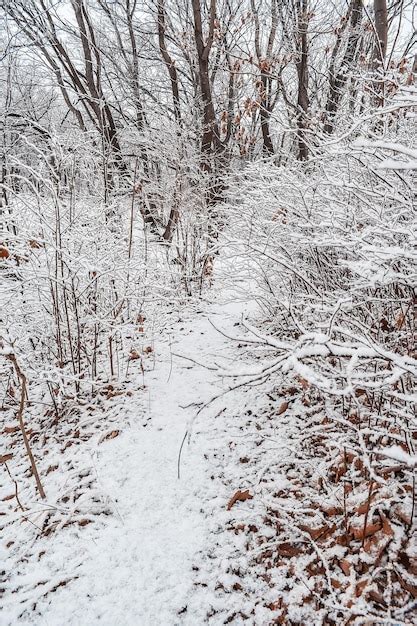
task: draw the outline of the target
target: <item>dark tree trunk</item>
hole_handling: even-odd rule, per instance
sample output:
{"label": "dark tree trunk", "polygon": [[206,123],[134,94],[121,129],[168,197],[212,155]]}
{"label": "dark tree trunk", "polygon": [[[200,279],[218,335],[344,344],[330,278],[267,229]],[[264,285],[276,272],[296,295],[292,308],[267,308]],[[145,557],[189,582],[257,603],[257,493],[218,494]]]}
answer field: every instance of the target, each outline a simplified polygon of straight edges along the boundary
{"label": "dark tree trunk", "polygon": [[349,10],[350,14],[348,39],[345,51],[338,72],[334,72],[334,66],[332,63],[329,81],[329,93],[326,104],[324,132],[328,134],[333,134],[335,119],[343,93],[343,91],[349,76],[349,71],[356,56],[361,33],[361,26],[363,6],[362,0],[351,0]]}
{"label": "dark tree trunk", "polygon": [[308,0],[299,0],[298,9],[298,39],[300,51],[296,64],[298,80],[297,117],[298,160],[305,161],[308,159],[308,147],[306,139],[306,129],[308,125],[308,111],[309,107],[308,84]]}

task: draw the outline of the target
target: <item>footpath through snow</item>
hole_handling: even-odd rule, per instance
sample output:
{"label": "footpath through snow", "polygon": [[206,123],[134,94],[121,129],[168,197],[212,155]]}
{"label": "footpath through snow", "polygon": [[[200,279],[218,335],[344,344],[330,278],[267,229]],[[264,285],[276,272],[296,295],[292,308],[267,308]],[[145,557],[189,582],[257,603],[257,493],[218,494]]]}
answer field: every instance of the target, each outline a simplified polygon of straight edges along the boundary
{"label": "footpath through snow", "polygon": [[[48,564],[52,571],[67,572],[70,583],[36,600],[36,618],[19,619],[19,624],[27,623],[39,626],[71,626],[115,625],[166,626],[183,623],[198,625],[205,623],[207,606],[193,607],[191,615],[187,608],[195,591],[194,580],[199,561],[206,552],[208,524],[205,500],[213,488],[205,448],[207,442],[204,435],[193,436],[191,446],[184,445],[181,463],[181,479],[177,478],[178,453],[189,421],[195,414],[198,403],[205,401],[222,388],[222,383],[216,374],[189,361],[176,357],[173,353],[183,355],[204,363],[209,363],[223,358],[233,360],[238,356],[236,345],[215,329],[214,325],[232,335],[242,315],[252,305],[229,292],[223,293],[220,301],[190,315],[172,325],[171,335],[156,337],[154,347],[154,368],[144,374],[145,390],[130,399],[131,426],[119,436],[99,446],[93,455],[98,487],[107,496],[112,513],[105,526],[90,525],[73,536],[66,534],[50,538]],[[1,621],[7,625],[16,623],[18,607],[7,604]],[[205,425],[206,430],[215,430],[215,419],[210,412],[198,419],[214,421]],[[143,393],[149,395],[143,412]]]}

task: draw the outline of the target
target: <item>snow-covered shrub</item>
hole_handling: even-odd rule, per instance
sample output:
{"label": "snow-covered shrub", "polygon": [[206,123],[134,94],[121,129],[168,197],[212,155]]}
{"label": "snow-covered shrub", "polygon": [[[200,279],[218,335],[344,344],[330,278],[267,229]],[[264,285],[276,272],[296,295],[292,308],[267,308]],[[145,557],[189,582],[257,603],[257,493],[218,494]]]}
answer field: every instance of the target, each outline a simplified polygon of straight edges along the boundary
{"label": "snow-covered shrub", "polygon": [[[18,468],[16,478],[23,501],[36,501],[35,481],[23,478],[28,462],[17,420],[21,401],[35,461],[39,463],[40,481],[52,482],[45,477],[59,466],[68,469],[65,461],[48,457],[50,451],[77,445],[95,433],[94,419],[84,413],[126,392],[132,380],[141,388],[152,352],[153,338],[169,320],[164,312],[172,312],[202,290],[208,245],[207,221],[199,187],[201,180],[184,175],[185,163],[177,170],[178,153],[155,145],[151,161],[158,164],[144,181],[139,159],[131,158],[129,174],[109,181],[104,175],[107,167],[96,145],[88,135],[66,132],[40,136],[35,132],[15,136],[15,141],[8,154],[7,173],[0,188],[3,205],[0,217],[0,390],[2,397],[2,420],[6,435],[2,453],[13,454],[13,467]],[[179,212],[171,243],[163,239],[163,230],[173,205]],[[144,225],[143,206],[156,212],[159,235]],[[74,476],[73,495],[78,507],[79,491],[88,488],[87,481]],[[41,530],[54,528],[62,522],[58,508]],[[65,517],[68,513],[63,494],[57,493]],[[130,150],[141,154],[132,132]],[[106,411],[99,424],[111,421],[111,411]],[[14,363],[25,376],[25,390]],[[102,506],[92,504],[91,511],[102,510]],[[17,501],[11,500],[10,511],[14,510]]]}
{"label": "snow-covered shrub", "polygon": [[417,558],[415,539],[416,494],[415,483],[417,428],[416,411],[417,389],[417,291],[417,218],[415,172],[409,167],[394,162],[398,153],[413,158],[412,143],[417,138],[409,114],[386,115],[384,140],[370,138],[329,144],[324,152],[308,165],[282,168],[257,164],[246,169],[229,191],[239,208],[231,217],[244,240],[249,270],[264,291],[260,302],[268,317],[259,328],[249,328],[263,358],[258,370],[221,372],[252,384],[270,380],[282,398],[276,421],[283,412],[292,412],[286,421],[292,450],[283,452],[268,470],[282,477],[286,486],[273,496],[268,516],[275,533],[261,548],[253,539],[257,563],[263,562],[278,599],[274,607],[282,623],[312,623],[327,623],[362,623],[365,618],[373,623],[408,623],[415,609]]}

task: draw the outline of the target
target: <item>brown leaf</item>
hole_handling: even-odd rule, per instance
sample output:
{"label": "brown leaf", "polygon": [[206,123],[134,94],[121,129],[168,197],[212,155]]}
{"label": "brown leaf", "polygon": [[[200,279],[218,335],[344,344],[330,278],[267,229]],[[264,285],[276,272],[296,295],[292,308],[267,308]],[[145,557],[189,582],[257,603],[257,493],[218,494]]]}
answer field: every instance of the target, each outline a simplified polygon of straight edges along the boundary
{"label": "brown leaf", "polygon": [[278,410],[277,411],[276,415],[278,415],[278,416],[282,414],[288,409],[289,403],[286,401],[284,401],[280,406]]}
{"label": "brown leaf", "polygon": [[366,390],[361,388],[356,388],[355,391],[355,396],[358,397],[363,396],[361,395],[366,395]]}
{"label": "brown leaf", "polygon": [[415,598],[417,598],[417,586],[405,580],[404,579],[397,571],[396,574],[399,582],[403,589],[407,591]]}
{"label": "brown leaf", "polygon": [[9,434],[15,433],[15,432],[19,431],[19,426],[5,426],[4,429],[4,433]]}
{"label": "brown leaf", "polygon": [[326,515],[331,516],[339,515],[339,514],[343,513],[343,509],[341,506],[333,505],[327,505],[325,504],[320,507],[321,509]]}
{"label": "brown leaf", "polygon": [[327,525],[321,526],[323,527],[313,528],[306,525],[301,525],[300,523],[299,527],[302,531],[306,532],[310,535],[313,540],[317,540],[318,538],[322,537],[335,529],[335,526],[330,527]]}
{"label": "brown leaf", "polygon": [[235,503],[239,501],[245,501],[249,499],[252,499],[254,497],[250,494],[249,490],[245,490],[245,491],[238,490],[232,497],[229,501],[227,505],[227,510],[231,510]]}
{"label": "brown leaf", "polygon": [[351,526],[351,530],[353,537],[357,540],[362,540],[363,537],[368,537],[374,534],[379,531],[382,527],[381,523],[377,522],[378,523],[373,523],[367,524],[366,528],[364,529],[363,525],[359,527],[357,526]]}
{"label": "brown leaf", "polygon": [[10,257],[10,253],[8,249],[3,245],[0,244],[0,259],[6,259]]}
{"label": "brown leaf", "polygon": [[396,319],[395,324],[396,328],[400,331],[404,323],[406,315],[402,312],[400,312]]}
{"label": "brown leaf", "polygon": [[373,601],[383,606],[387,606],[383,596],[379,591],[375,590],[371,590],[367,593],[367,597]]}
{"label": "brown leaf", "polygon": [[394,532],[390,523],[387,517],[381,512],[379,514],[381,518],[382,522],[382,530],[385,535],[393,537],[394,536]]}
{"label": "brown leaf", "polygon": [[391,327],[388,321],[385,317],[381,318],[381,319],[379,324],[382,331],[387,332],[391,331]]}
{"label": "brown leaf", "polygon": [[135,350],[131,350],[130,354],[129,355],[129,360],[137,360],[141,358],[140,354]]}
{"label": "brown leaf", "polygon": [[13,458],[13,454],[11,453],[7,453],[9,454],[0,455],[0,464],[1,464],[5,463]]}
{"label": "brown leaf", "polygon": [[82,519],[78,521],[78,525],[82,527],[87,525],[91,523],[91,520],[87,519]]}
{"label": "brown leaf", "polygon": [[110,431],[110,432],[102,436],[98,443],[101,443],[105,441],[105,440],[109,440],[114,438],[118,436],[120,433],[120,431],[118,430],[113,430],[115,431]]}
{"label": "brown leaf", "polygon": [[311,576],[317,576],[315,575],[323,576],[325,573],[325,569],[323,565],[319,562],[319,563],[315,562],[311,562],[313,563],[309,563],[306,567],[306,570],[309,574]]}
{"label": "brown leaf", "polygon": [[360,597],[362,594],[364,589],[367,585],[369,581],[367,580],[369,579],[364,579],[359,582],[358,582],[356,586],[355,593],[356,597]]}
{"label": "brown leaf", "polygon": [[393,466],[385,466],[380,469],[378,473],[381,476],[385,479],[386,479],[392,474],[398,474],[404,471],[404,467],[401,465],[397,465]]}
{"label": "brown leaf", "polygon": [[335,589],[341,589],[342,587],[342,583],[338,580],[334,578],[331,578],[332,587]]}
{"label": "brown leaf", "polygon": [[339,565],[345,575],[348,576],[350,575],[351,565],[351,563],[346,559],[342,559],[339,561]]}
{"label": "brown leaf", "polygon": [[411,522],[410,514],[405,511],[399,506],[398,505],[394,512],[396,517],[400,520],[406,525],[408,526],[412,523]]}
{"label": "brown leaf", "polygon": [[363,548],[365,552],[369,553],[373,552],[374,554],[383,551],[385,547],[386,543],[384,542],[381,543],[381,537],[379,532],[371,536],[366,538],[364,541]]}
{"label": "brown leaf", "polygon": [[297,379],[301,386],[304,390],[308,389],[310,387],[310,383],[307,380],[300,376],[297,376]]}
{"label": "brown leaf", "polygon": [[374,493],[368,501],[368,499],[354,509],[355,512],[359,515],[365,515],[368,510],[369,510],[371,503],[375,500],[376,494]]}
{"label": "brown leaf", "polygon": [[298,556],[302,553],[302,549],[288,542],[283,542],[285,543],[278,544],[276,550],[277,548],[277,552],[280,556],[287,557],[291,557]]}

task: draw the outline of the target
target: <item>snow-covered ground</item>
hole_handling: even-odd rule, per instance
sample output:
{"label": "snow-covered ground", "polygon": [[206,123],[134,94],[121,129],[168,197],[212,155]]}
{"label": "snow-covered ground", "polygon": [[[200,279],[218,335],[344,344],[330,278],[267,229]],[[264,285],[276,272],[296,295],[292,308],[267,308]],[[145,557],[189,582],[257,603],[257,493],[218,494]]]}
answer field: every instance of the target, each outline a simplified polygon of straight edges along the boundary
{"label": "snow-covered ground", "polygon": [[[66,529],[42,541],[47,552],[41,563],[31,564],[36,571],[27,574],[27,590],[35,582],[35,592],[26,594],[26,607],[32,606],[33,611],[21,615],[22,607],[16,594],[9,594],[3,604],[1,624],[35,624],[39,626],[114,624],[149,626],[167,626],[179,623],[200,624],[205,623],[210,597],[201,603],[201,588],[198,602],[190,602],[196,593],[195,577],[202,564],[206,570],[219,568],[218,562],[201,563],[208,551],[210,523],[207,517],[207,500],[216,500],[218,487],[211,475],[206,447],[225,437],[212,409],[202,414],[193,426],[192,442],[184,444],[178,480],[179,450],[187,428],[202,403],[221,390],[222,383],[215,373],[181,356],[203,363],[234,361],[240,354],[238,347],[214,327],[220,328],[227,334],[234,335],[241,316],[254,307],[248,294],[242,298],[242,288],[238,294],[226,288],[217,290],[216,303],[202,302],[201,307],[172,322],[171,328],[154,338],[152,355],[148,359],[144,380],[138,379],[138,390],[128,399],[129,425],[117,436],[90,450],[99,490],[108,502],[111,513],[104,524],[93,524],[70,532]],[[36,580],[49,579],[49,593],[36,594]],[[227,497],[220,494],[220,508],[226,509]],[[56,588],[63,579],[69,582]]]}

